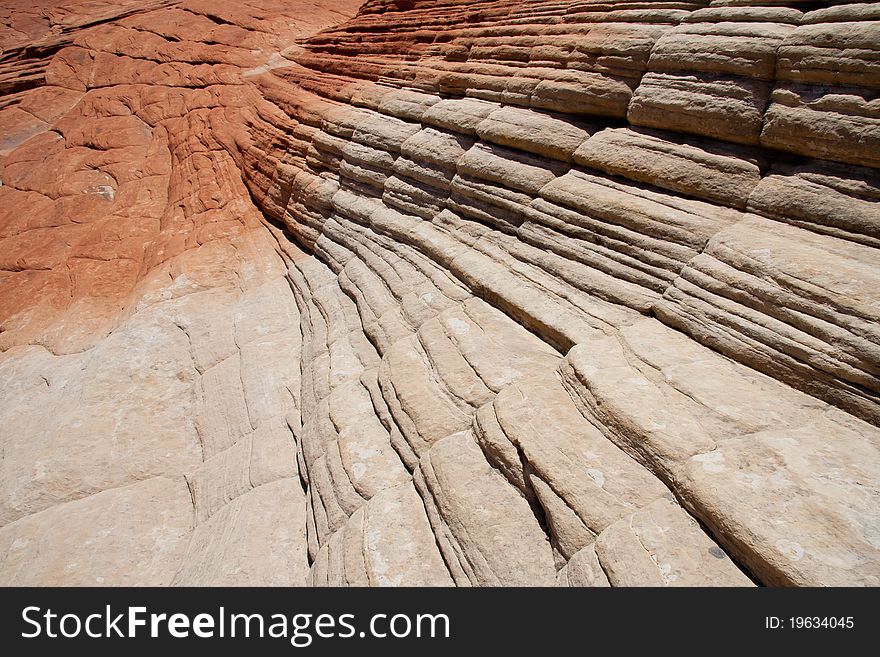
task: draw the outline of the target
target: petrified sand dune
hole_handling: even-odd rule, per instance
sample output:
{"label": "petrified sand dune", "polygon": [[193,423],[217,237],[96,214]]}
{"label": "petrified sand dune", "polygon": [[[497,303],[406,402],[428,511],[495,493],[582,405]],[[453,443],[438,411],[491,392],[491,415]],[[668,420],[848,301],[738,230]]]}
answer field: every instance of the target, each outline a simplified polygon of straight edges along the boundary
{"label": "petrified sand dune", "polygon": [[42,2],[0,9],[0,582],[5,584],[296,585],[880,585],[880,5],[846,2],[557,0],[321,0]]}

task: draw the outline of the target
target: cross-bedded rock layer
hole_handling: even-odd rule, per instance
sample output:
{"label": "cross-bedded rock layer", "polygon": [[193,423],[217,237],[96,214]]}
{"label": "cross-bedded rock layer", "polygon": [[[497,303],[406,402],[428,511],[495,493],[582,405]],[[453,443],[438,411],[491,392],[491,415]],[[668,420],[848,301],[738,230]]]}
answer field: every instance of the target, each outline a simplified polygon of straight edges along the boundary
{"label": "cross-bedded rock layer", "polygon": [[2,578],[14,583],[277,583],[405,585],[621,585],[880,584],[880,208],[879,5],[758,1],[674,2],[371,0],[345,23],[320,2],[266,2],[223,8],[199,2],[159,3],[137,10],[121,3],[49,30],[28,21],[9,29],[55,46],[11,51],[0,59],[2,248],[0,370],[3,382]]}

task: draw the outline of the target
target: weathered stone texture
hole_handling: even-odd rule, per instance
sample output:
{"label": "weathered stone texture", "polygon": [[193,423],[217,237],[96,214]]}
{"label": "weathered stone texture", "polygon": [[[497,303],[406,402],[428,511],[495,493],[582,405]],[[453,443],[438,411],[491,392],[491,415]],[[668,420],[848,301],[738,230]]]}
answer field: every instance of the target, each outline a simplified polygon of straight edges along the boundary
{"label": "weathered stone texture", "polygon": [[0,99],[0,400],[0,582],[20,584],[501,585],[628,586],[877,585],[880,581],[880,158],[880,17],[876,3],[730,2],[448,0],[313,2],[305,13],[275,0],[259,0],[251,10],[193,0],[132,7],[120,2],[87,19],[3,19]]}

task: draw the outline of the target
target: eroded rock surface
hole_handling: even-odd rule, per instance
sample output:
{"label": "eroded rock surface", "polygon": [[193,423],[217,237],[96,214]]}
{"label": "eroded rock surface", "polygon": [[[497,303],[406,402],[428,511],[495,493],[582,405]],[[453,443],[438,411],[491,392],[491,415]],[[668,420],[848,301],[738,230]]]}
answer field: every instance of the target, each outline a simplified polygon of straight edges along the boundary
{"label": "eroded rock surface", "polygon": [[47,3],[9,10],[0,38],[0,441],[0,581],[10,584],[501,585],[622,586],[880,585],[880,159],[878,4],[743,1],[615,2],[396,0],[220,3],[186,2]]}
{"label": "eroded rock surface", "polygon": [[[288,260],[305,254],[281,255],[243,181],[234,144],[242,135],[238,108],[250,104],[244,72],[265,64],[282,46],[353,14],[357,3],[263,4],[70,2],[12,6],[5,20],[0,78],[17,80],[0,100],[0,383],[0,524],[0,579],[4,584],[303,585],[309,575],[306,547],[307,506],[297,461],[297,443],[291,428],[299,423],[301,333],[300,314],[286,274]],[[23,74],[30,57],[39,62]]]}

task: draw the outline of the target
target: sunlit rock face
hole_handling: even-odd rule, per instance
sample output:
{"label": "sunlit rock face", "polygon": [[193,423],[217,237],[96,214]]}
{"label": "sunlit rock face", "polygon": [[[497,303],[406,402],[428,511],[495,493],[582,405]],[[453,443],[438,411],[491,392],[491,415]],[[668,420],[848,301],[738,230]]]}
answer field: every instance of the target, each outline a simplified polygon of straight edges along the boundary
{"label": "sunlit rock face", "polygon": [[763,0],[677,2],[498,0],[259,0],[158,2],[26,2],[0,13],[0,584],[265,585],[880,585],[880,5]]}

